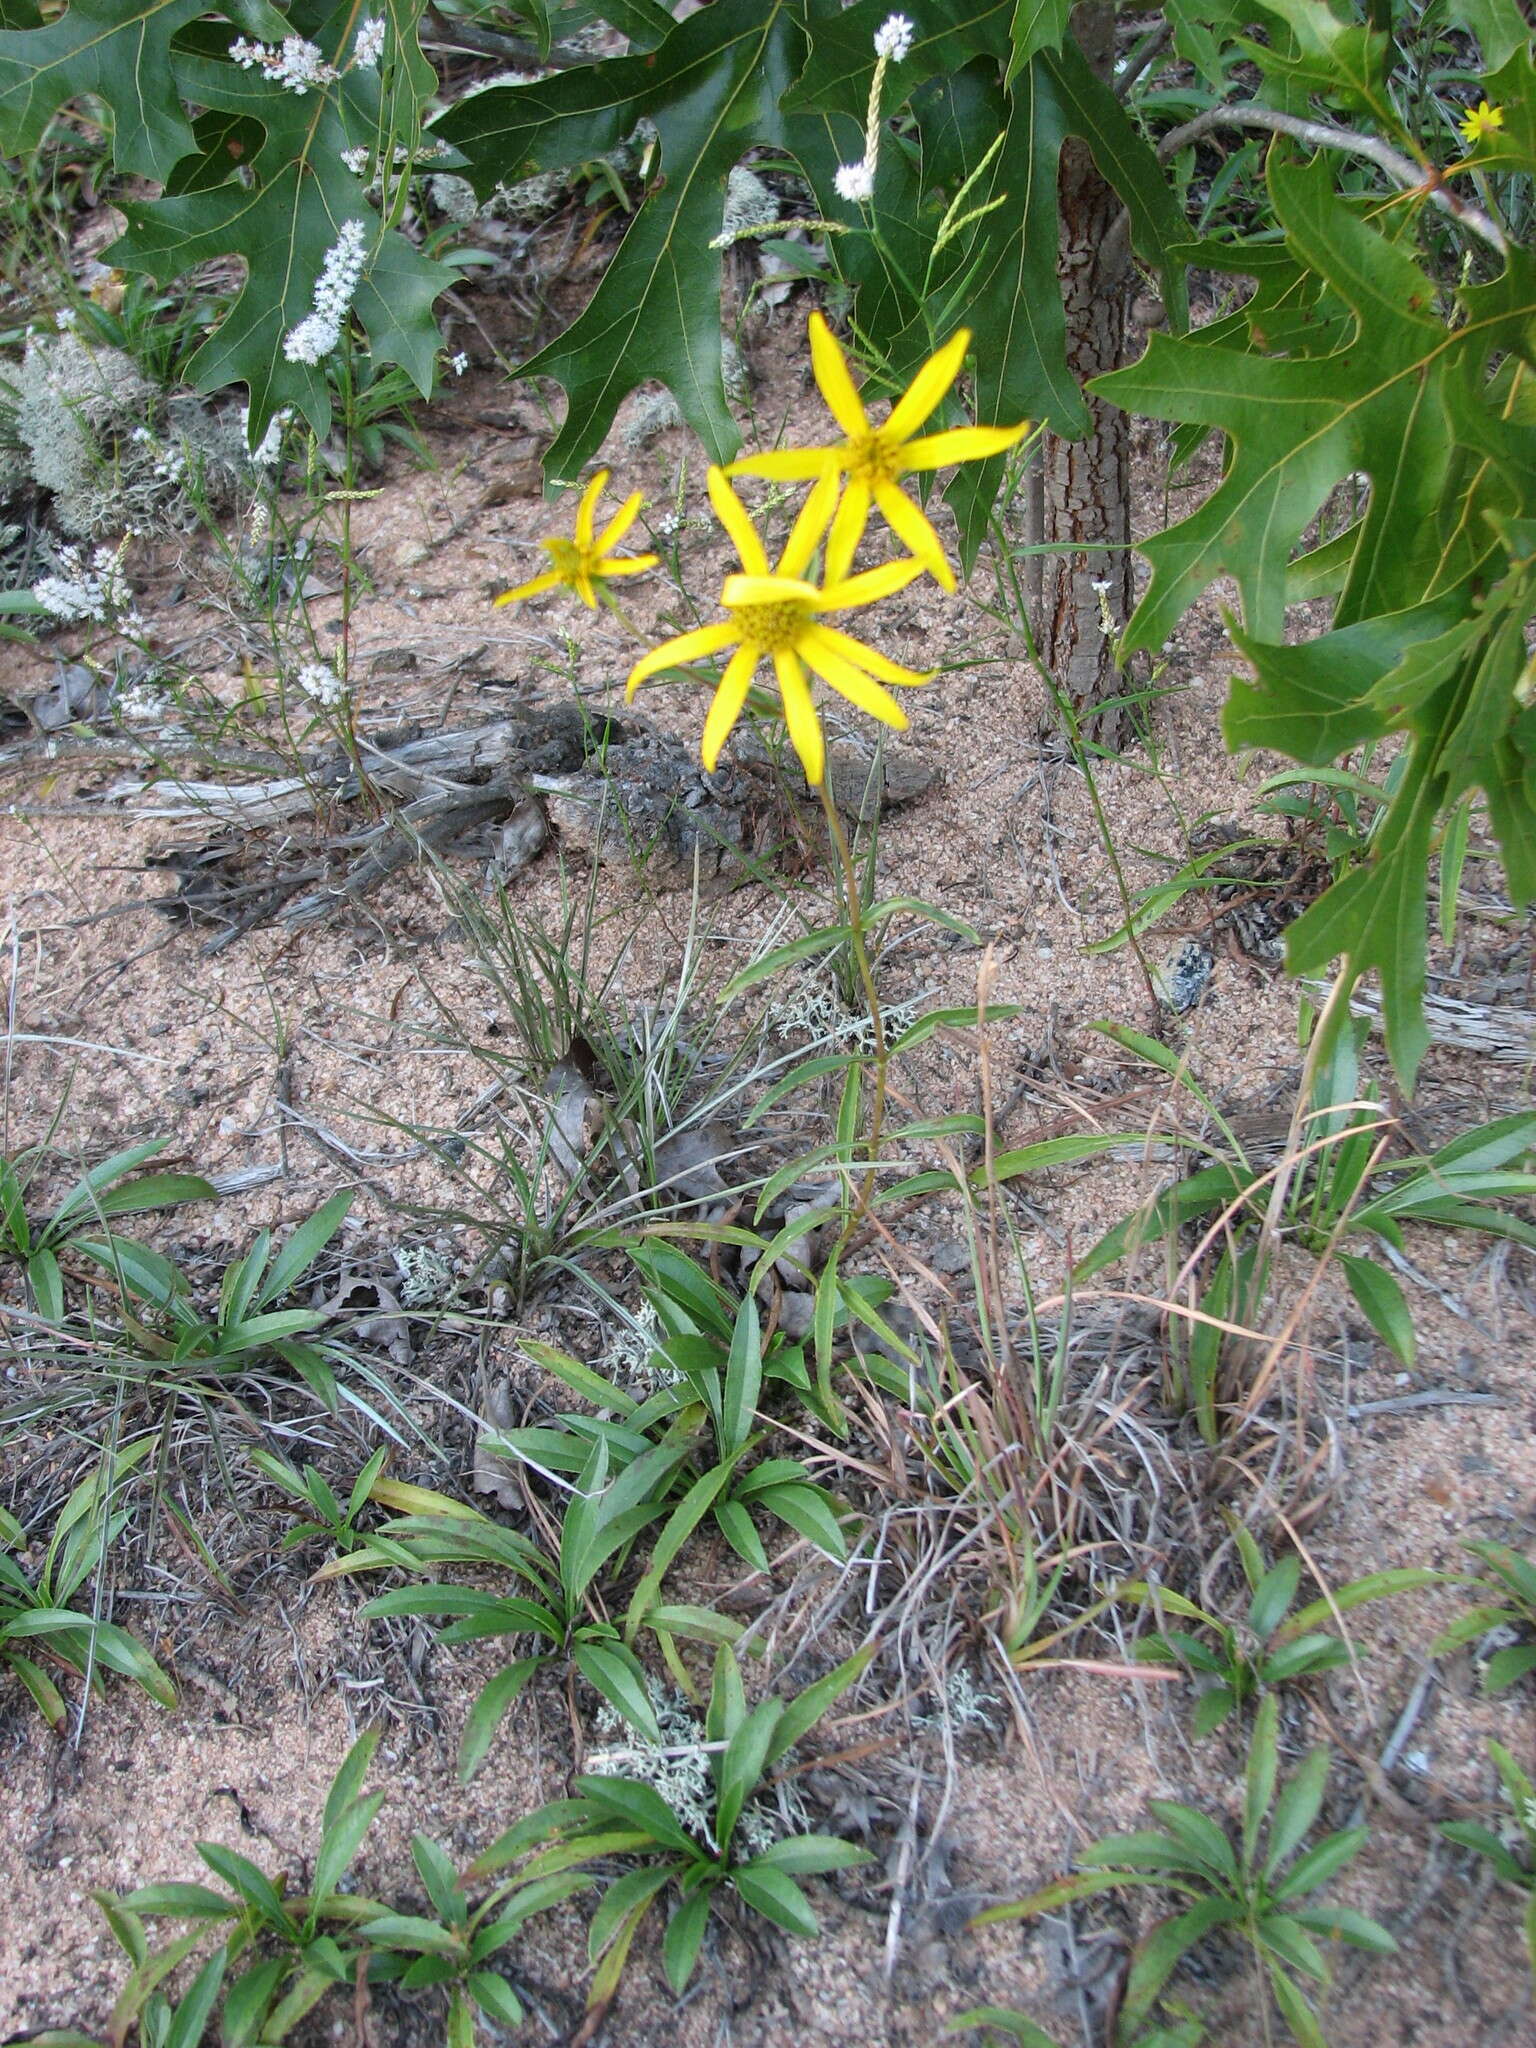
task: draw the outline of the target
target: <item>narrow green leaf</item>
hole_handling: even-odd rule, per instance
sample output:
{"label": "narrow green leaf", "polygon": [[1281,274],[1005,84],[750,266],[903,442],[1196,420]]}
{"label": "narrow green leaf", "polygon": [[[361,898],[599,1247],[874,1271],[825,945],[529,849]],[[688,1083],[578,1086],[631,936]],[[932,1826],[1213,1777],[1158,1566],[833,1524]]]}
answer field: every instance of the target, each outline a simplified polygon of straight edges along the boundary
{"label": "narrow green leaf", "polygon": [[459,1753],[458,1772],[460,1783],[468,1783],[486,1756],[501,1722],[543,1659],[535,1655],[515,1660],[493,1676],[479,1692],[466,1719]]}

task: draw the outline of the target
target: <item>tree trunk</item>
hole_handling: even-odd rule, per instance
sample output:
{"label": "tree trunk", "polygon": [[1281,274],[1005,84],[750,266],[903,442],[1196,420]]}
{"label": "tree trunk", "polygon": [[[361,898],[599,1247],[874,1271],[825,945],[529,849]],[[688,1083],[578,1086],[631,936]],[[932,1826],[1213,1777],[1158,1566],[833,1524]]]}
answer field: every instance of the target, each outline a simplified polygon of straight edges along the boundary
{"label": "tree trunk", "polygon": [[[1127,681],[1115,665],[1104,622],[1122,628],[1134,603],[1130,551],[1130,422],[1127,414],[1087,395],[1090,426],[1086,437],[1070,442],[1047,432],[1030,488],[1030,540],[1062,552],[1033,557],[1034,629],[1042,661],[1076,710],[1085,733],[1111,748],[1123,744],[1131,725],[1124,707],[1094,708],[1123,693]],[[1126,235],[1115,230],[1122,203],[1098,172],[1084,143],[1070,138],[1062,151],[1059,185],[1060,238],[1059,275],[1066,310],[1068,367],[1080,382],[1120,366],[1125,352],[1131,266]],[[1115,14],[1114,0],[1084,0],[1072,17],[1072,30],[1095,72],[1108,79],[1114,60]],[[1099,543],[1092,552],[1080,552],[1084,543]]]}

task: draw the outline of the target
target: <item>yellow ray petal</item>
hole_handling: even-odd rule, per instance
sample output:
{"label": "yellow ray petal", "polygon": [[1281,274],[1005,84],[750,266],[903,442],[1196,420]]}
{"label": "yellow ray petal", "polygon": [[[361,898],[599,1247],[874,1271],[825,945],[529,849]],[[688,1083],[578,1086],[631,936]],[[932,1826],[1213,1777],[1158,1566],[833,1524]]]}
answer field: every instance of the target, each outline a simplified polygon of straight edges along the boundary
{"label": "yellow ray petal", "polygon": [[577,572],[572,586],[586,607],[595,610],[597,606],[597,599],[591,574],[584,568]]}
{"label": "yellow ray petal", "polygon": [[610,472],[604,469],[597,472],[582,493],[575,520],[574,536],[576,543],[585,549],[591,546],[593,535],[596,504],[610,477]]}
{"label": "yellow ray petal", "polygon": [[809,335],[813,372],[823,398],[837,423],[850,438],[868,433],[868,420],[858,392],[852,381],[843,352],[821,313],[817,311],[810,316]]}
{"label": "yellow ray petal", "polygon": [[707,473],[707,490],[717,517],[736,548],[744,570],[751,575],[767,575],[769,566],[766,553],[747,512],[720,468],[711,465]]}
{"label": "yellow ray petal", "polygon": [[594,572],[601,577],[611,577],[631,575],[641,573],[658,565],[660,557],[653,553],[632,557],[608,557],[595,561]]}
{"label": "yellow ray petal", "polygon": [[495,606],[501,607],[554,588],[562,584],[564,580],[558,571],[552,569],[514,588],[499,594],[494,601]]}
{"label": "yellow ray petal", "polygon": [[724,742],[740,716],[760,657],[755,650],[742,647],[731,657],[712,700],[704,727],[701,742],[701,758],[706,771],[714,772]]}
{"label": "yellow ray petal", "polygon": [[773,659],[782,699],[789,736],[810,784],[814,787],[821,783],[825,769],[825,743],[803,666],[793,652],[775,652]]}
{"label": "yellow ray petal", "polygon": [[1014,427],[962,427],[908,441],[901,451],[900,460],[905,470],[930,470],[951,464],[988,458],[1012,446],[1030,430],[1031,422],[1025,421]]}
{"label": "yellow ray petal", "polygon": [[919,369],[907,390],[894,406],[882,430],[891,440],[903,440],[914,434],[940,403],[957,378],[971,339],[970,330],[961,329]]}
{"label": "yellow ray petal", "polygon": [[817,609],[821,612],[836,612],[867,605],[906,587],[929,570],[926,563],[910,556],[886,563],[835,584],[829,582],[822,594]]}
{"label": "yellow ray petal", "polygon": [[932,680],[937,671],[919,672],[905,668],[871,647],[834,628],[816,624],[807,637],[807,644],[828,645],[858,667],[885,682],[908,687],[918,687]]}
{"label": "yellow ray petal", "polygon": [[846,456],[846,449],[840,444],[829,448],[769,451],[733,461],[724,472],[727,477],[746,475],[769,480],[790,482],[809,481],[840,465]]}
{"label": "yellow ray petal", "polygon": [[721,621],[691,631],[661,644],[640,658],[632,668],[626,686],[626,695],[631,697],[642,681],[662,670],[716,653],[740,640],[739,632],[729,621]]}
{"label": "yellow ray petal", "polygon": [[798,579],[771,574],[763,576],[734,575],[725,579],[720,602],[728,607],[796,602],[809,606],[819,603],[821,594],[816,585]]}
{"label": "yellow ray petal", "polygon": [[869,486],[860,479],[852,479],[848,484],[832,524],[827,543],[824,574],[828,586],[843,582],[866,527],[871,503]]}
{"label": "yellow ray petal", "polygon": [[953,593],[957,587],[955,576],[946,559],[939,536],[923,512],[895,485],[879,484],[875,490],[876,503],[892,529],[913,555],[924,565],[947,592]]}
{"label": "yellow ray petal", "polygon": [[803,577],[832,518],[838,500],[839,480],[835,471],[824,475],[809,494],[792,528],[781,555],[776,572],[780,577],[795,578]]}
{"label": "yellow ray petal", "polygon": [[818,639],[813,631],[802,644],[803,657],[810,668],[833,688],[868,715],[899,730],[905,730],[909,724],[908,716],[888,691],[848,660],[831,642]]}
{"label": "yellow ray petal", "polygon": [[638,516],[644,501],[642,492],[636,490],[624,503],[610,520],[592,545],[592,551],[599,556],[607,554],[630,528]]}

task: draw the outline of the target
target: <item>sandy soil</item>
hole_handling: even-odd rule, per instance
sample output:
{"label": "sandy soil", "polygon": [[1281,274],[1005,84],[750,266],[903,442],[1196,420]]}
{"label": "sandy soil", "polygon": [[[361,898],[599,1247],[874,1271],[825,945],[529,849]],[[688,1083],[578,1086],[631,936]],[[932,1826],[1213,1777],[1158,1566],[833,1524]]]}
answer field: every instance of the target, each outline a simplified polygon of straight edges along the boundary
{"label": "sandy soil", "polygon": [[[146,904],[168,885],[147,854],[208,835],[103,800],[132,750],[9,757],[0,853],[14,1024],[7,1050],[7,1143],[42,1139],[69,1090],[62,1130],[83,1158],[158,1135],[201,1173],[275,1168],[264,1185],[161,1221],[155,1233],[200,1272],[353,1186],[345,1258],[360,1268],[423,1236],[471,1267],[494,1232],[494,1193],[471,1196],[424,1141],[463,1129],[511,1025],[432,878],[407,871],[353,912],[293,936],[259,929],[220,953]],[[347,1585],[305,1586],[319,1553],[283,1556],[274,1497],[245,1490],[240,1511],[192,1453],[176,1484],[216,1558],[223,1585],[168,1524],[119,1571],[117,1614],[148,1634],[182,1683],[181,1710],[165,1715],[115,1685],[91,1712],[78,1750],[50,1742],[11,1686],[0,1689],[1,1839],[12,1886],[0,1929],[0,2038],[49,2026],[102,2027],[123,1967],[89,1892],[195,1875],[194,1840],[224,1841],[297,1882],[314,1850],[324,1789],[355,1732],[378,1721],[385,1809],[359,1863],[359,1885],[403,1902],[417,1896],[408,1838],[419,1828],[465,1858],[521,1813],[564,1790],[575,1752],[561,1688],[534,1686],[467,1790],[452,1775],[462,1716],[495,1654],[432,1648],[425,1628],[380,1644]],[[914,1726],[884,1665],[879,1685],[816,1738],[820,1753],[887,1736],[874,1760],[813,1771],[807,1783],[822,1824],[866,1834],[875,1862],[817,1889],[826,1938],[786,1943],[762,1925],[716,1924],[693,1992],[674,2010],[654,1940],[642,1939],[603,2038],[609,2042],[928,2044],[972,2004],[1021,2004],[1062,2041],[1092,2040],[1129,1935],[1152,1915],[1137,1895],[1048,1924],[968,1933],[969,1913],[1049,1880],[1099,1833],[1137,1824],[1149,1793],[1236,1808],[1241,1756],[1231,1735],[1190,1746],[1184,1690],[1075,1671],[1033,1674],[976,1729]],[[899,658],[950,669],[915,705],[910,748],[943,771],[940,784],[880,828],[880,890],[928,898],[976,926],[997,969],[992,1001],[1020,1007],[990,1038],[990,1084],[1004,1146],[1063,1129],[1194,1130],[1199,1112],[1091,1028],[1100,1018],[1165,1031],[1131,952],[1086,953],[1122,916],[1084,783],[1053,740],[1047,694],[991,602],[985,567],[971,603],[923,587],[881,608],[879,643]],[[1395,1962],[1342,1961],[1324,2010],[1333,2048],[1455,2048],[1536,2040],[1513,1893],[1488,1889],[1434,1823],[1494,1811],[1489,1736],[1536,1768],[1528,1691],[1489,1702],[1469,1656],[1426,1671],[1426,1646],[1462,1601],[1443,1589],[1350,1617],[1360,1665],[1287,1703],[1287,1753],[1327,1739],[1338,1753],[1327,1818],[1370,1823],[1371,1843],[1334,1894],[1383,1918],[1403,1943]],[[1395,1564],[1454,1566],[1464,1534],[1528,1541],[1536,1495],[1533,1262],[1471,1238],[1408,1234],[1419,1360],[1403,1373],[1325,1281],[1281,1366],[1287,1414],[1305,1411],[1328,1479],[1284,1498],[1324,1504],[1296,1530],[1327,1584]],[[619,627],[560,599],[508,615],[486,600],[525,573],[551,513],[532,495],[526,436],[490,378],[462,388],[463,434],[436,437],[437,474],[399,473],[355,517],[369,583],[353,624],[366,716],[455,726],[494,716],[510,685],[616,690],[632,653]],[[1251,826],[1266,761],[1229,761],[1216,725],[1229,661],[1213,605],[1191,614],[1169,656],[1156,750],[1103,766],[1099,785],[1132,890],[1167,875],[1202,820]],[[1288,1112],[1297,1080],[1296,995],[1274,967],[1218,928],[1206,999],[1169,1033],[1224,1111],[1256,1120]],[[413,1478],[467,1486],[462,1404],[510,1370],[548,1299],[438,1331],[412,1357],[414,1411],[454,1462],[411,1453]],[[1068,1261],[1169,1169],[1129,1153],[1022,1181],[1014,1217],[1032,1285],[1053,1295]],[[141,566],[152,633],[194,650],[213,689],[231,693],[260,636],[222,603],[212,553],[192,538]],[[682,952],[688,897],[606,867],[595,950],[633,1006],[664,1002]],[[511,1954],[531,2016],[518,2041],[564,2040],[579,2023],[586,1956],[580,1914],[539,1919]],[[727,564],[701,520],[703,464],[678,430],[622,461],[621,482],[687,514],[676,542],[688,586],[707,597]],[[1525,1103],[1522,1072],[1436,1050],[1406,1126],[1430,1139]],[[916,934],[885,969],[887,998],[972,1002],[982,951]],[[943,1211],[908,1218],[892,1260],[918,1300],[964,1313],[970,1278],[941,1256],[960,1226]],[[1229,2048],[1267,2040],[1249,1973],[1203,1950],[1185,1993]],[[898,1075],[898,1098],[932,1115],[980,1106],[975,1046],[937,1040]],[[711,897],[700,1004],[767,928],[775,898],[752,885]],[[336,2017],[330,2039],[431,2041],[436,2007]],[[804,390],[767,364],[794,358],[779,329],[762,348],[761,418],[811,419]],[[552,851],[509,887],[516,914],[556,914],[561,875]],[[643,631],[687,624],[673,584],[661,576],[628,592]],[[19,697],[46,684],[54,650],[0,649],[0,688]],[[644,715],[691,736],[701,707],[682,688],[647,693]],[[1195,896],[1147,944],[1162,963],[1211,915]],[[11,1438],[6,1492],[25,1500],[36,1447]],[[1309,1276],[1299,1257],[1278,1271],[1274,1298],[1289,1307]],[[45,1448],[61,1470],[87,1453],[61,1430]],[[816,1669],[857,1640],[857,1605]],[[324,646],[338,603],[314,606]]]}

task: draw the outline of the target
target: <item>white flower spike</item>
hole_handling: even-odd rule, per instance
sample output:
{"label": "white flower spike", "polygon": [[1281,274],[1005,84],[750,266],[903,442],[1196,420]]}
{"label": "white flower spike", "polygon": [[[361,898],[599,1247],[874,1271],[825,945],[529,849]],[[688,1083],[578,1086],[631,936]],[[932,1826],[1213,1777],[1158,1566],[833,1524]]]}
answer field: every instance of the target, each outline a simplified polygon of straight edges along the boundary
{"label": "white flower spike", "polygon": [[874,36],[874,46],[877,57],[893,62],[902,62],[910,52],[915,35],[914,24],[905,15],[893,14],[884,21]]}
{"label": "white flower spike", "polygon": [[284,344],[284,355],[289,362],[317,365],[334,352],[339,343],[344,323],[362,275],[365,259],[365,230],[361,221],[343,222],[336,244],[328,251],[313,296],[313,311],[288,332]]}
{"label": "white flower spike", "polygon": [[381,17],[369,17],[364,20],[358,28],[353,51],[354,61],[359,67],[376,68],[383,53],[385,40],[385,20]]}
{"label": "white flower spike", "polygon": [[229,56],[243,69],[260,68],[265,76],[301,95],[314,86],[323,86],[337,81],[338,73],[325,59],[317,45],[300,36],[290,36],[278,47],[239,38],[230,45]]}

